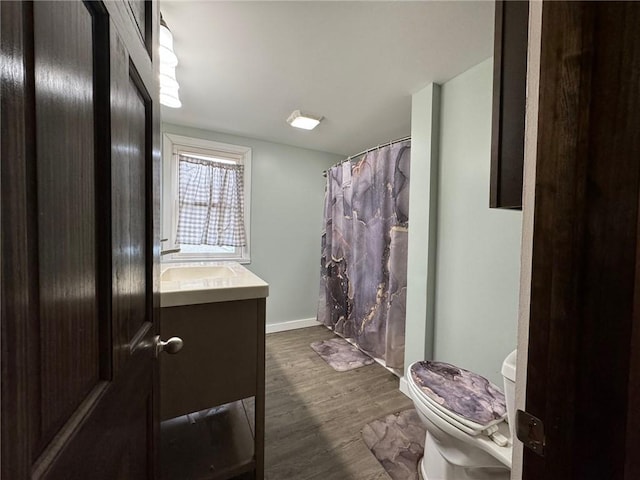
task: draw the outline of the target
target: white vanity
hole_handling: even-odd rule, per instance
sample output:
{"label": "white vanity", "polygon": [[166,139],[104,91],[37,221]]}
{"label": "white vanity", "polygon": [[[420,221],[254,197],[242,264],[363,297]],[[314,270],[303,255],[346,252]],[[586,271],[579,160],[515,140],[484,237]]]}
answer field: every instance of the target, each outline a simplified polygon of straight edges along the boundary
{"label": "white vanity", "polygon": [[161,355],[160,368],[162,436],[161,460],[164,479],[183,478],[207,480],[227,479],[246,474],[251,478],[263,479],[264,473],[264,370],[265,300],[268,295],[268,284],[238,263],[226,262],[217,264],[208,263],[170,264],[163,266],[161,274],[161,338],[180,337],[184,343],[178,355]]}

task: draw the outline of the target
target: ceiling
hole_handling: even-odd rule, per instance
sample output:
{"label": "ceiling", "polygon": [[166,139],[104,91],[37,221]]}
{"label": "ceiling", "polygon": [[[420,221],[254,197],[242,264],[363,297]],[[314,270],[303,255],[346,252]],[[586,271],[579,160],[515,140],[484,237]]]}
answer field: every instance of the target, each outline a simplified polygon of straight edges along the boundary
{"label": "ceiling", "polygon": [[[445,82],[492,55],[493,43],[493,2],[477,1],[466,2],[454,1],[390,2],[290,1],[276,2],[163,1],[161,7],[163,15],[174,36],[174,48],[180,62],[176,70],[183,107],[179,109],[162,107],[162,121],[346,155],[410,134],[411,95],[431,82]],[[325,117],[314,131],[295,130],[285,122],[289,114],[296,109]]]}

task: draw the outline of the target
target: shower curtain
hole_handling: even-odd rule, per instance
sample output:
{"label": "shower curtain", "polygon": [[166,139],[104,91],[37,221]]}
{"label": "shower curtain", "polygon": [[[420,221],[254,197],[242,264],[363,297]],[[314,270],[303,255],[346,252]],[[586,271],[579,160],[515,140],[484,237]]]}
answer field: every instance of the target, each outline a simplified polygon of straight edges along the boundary
{"label": "shower curtain", "polygon": [[382,361],[391,369],[402,371],[404,361],[409,185],[410,141],[406,140],[369,152],[357,163],[346,161],[327,170],[321,262],[321,279],[318,320],[338,334],[348,339],[370,355]]}

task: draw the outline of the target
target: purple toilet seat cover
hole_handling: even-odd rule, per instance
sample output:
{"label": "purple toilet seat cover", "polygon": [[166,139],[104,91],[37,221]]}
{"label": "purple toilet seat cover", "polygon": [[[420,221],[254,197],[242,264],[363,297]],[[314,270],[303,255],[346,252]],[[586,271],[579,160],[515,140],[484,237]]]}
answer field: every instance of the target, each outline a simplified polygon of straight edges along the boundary
{"label": "purple toilet seat cover", "polygon": [[497,387],[484,377],[469,371],[444,362],[422,361],[414,363],[411,367],[411,375],[416,385],[431,399],[450,411],[469,420],[484,426],[506,417],[506,404],[504,395]]}

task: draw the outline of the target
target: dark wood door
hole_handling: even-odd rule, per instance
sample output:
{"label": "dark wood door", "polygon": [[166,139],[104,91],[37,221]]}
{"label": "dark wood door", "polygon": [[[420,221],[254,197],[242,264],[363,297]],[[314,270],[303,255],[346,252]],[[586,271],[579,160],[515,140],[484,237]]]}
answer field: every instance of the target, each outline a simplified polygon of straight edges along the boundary
{"label": "dark wood door", "polygon": [[640,478],[640,43],[640,2],[559,2],[549,1],[542,4],[539,104],[535,191],[532,273],[526,410],[544,422],[545,440],[544,457],[524,449],[523,478],[527,480],[633,480]]}
{"label": "dark wood door", "polygon": [[68,2],[0,2],[2,60],[1,109],[2,288],[1,363],[2,479],[151,479],[155,477],[158,427],[157,368],[154,343],[158,330],[157,266],[158,170],[159,122],[152,46],[157,13],[152,2]]}

